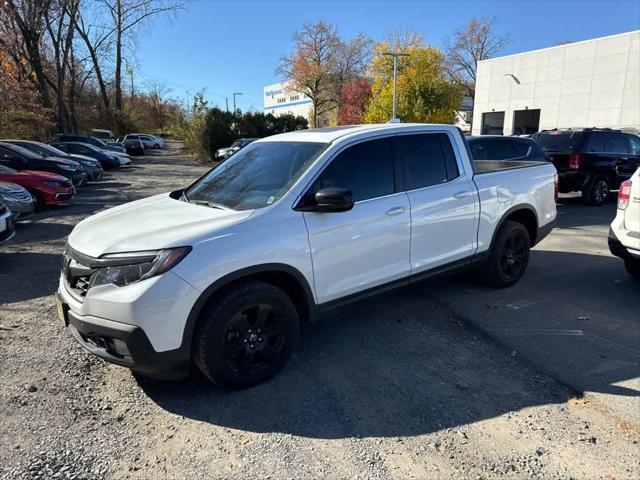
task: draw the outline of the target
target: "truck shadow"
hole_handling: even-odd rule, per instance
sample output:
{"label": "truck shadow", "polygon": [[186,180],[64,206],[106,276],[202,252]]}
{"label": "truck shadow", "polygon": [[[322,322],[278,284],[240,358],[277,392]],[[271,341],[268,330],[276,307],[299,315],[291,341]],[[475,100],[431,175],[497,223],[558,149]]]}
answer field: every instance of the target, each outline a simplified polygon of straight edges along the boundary
{"label": "truck shadow", "polygon": [[536,405],[565,402],[573,393],[522,364],[493,342],[463,324],[435,302],[424,297],[424,284],[334,311],[309,328],[302,336],[301,344],[287,367],[271,381],[245,391],[225,392],[214,387],[197,374],[183,382],[165,383],[138,377],[138,382],[151,399],[164,409],[179,415],[222,426],[257,432],[279,432],[308,437],[325,438],[411,436],[464,425]]}

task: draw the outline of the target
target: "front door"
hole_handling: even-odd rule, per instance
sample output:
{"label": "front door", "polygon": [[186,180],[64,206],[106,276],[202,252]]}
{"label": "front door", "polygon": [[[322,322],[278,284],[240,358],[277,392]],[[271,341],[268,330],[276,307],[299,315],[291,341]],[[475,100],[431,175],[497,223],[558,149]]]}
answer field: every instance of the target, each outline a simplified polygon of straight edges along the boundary
{"label": "front door", "polygon": [[394,162],[389,138],[381,138],[362,142],[346,148],[333,159],[314,183],[306,195],[312,195],[322,188],[337,187],[351,190],[355,203],[351,211],[330,213],[304,212],[304,217],[308,231],[313,264],[315,290],[319,304],[405,277],[409,274],[410,223],[409,202],[406,193],[396,191]]}

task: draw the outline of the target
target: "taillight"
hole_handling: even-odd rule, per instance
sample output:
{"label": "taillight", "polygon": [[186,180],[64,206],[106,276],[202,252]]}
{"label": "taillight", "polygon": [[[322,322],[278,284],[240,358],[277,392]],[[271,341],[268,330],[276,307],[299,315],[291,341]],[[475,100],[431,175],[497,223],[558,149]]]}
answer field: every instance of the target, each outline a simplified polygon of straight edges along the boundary
{"label": "taillight", "polygon": [[555,174],[554,175],[554,198],[557,203],[559,192],[559,177],[557,173]]}
{"label": "taillight", "polygon": [[618,196],[618,209],[625,210],[628,206],[630,198],[632,186],[632,180],[627,180],[621,184]]}
{"label": "taillight", "polygon": [[583,157],[581,154],[576,153],[572,153],[569,158],[569,162],[568,167],[570,169],[578,169],[582,163]]}

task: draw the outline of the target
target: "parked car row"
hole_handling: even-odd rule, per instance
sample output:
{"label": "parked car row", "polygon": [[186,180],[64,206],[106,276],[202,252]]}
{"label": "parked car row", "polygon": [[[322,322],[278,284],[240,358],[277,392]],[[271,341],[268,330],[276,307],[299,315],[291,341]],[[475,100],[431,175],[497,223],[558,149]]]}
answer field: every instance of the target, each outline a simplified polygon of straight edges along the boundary
{"label": "parked car row", "polygon": [[[50,207],[62,207],[70,204],[76,195],[77,188],[89,182],[99,181],[106,171],[131,165],[131,159],[124,146],[115,142],[105,142],[96,137],[85,135],[58,134],[54,136],[49,144],[23,139],[0,139],[0,244],[13,237],[15,222],[29,216],[34,212]],[[139,153],[144,153],[143,147]]]}

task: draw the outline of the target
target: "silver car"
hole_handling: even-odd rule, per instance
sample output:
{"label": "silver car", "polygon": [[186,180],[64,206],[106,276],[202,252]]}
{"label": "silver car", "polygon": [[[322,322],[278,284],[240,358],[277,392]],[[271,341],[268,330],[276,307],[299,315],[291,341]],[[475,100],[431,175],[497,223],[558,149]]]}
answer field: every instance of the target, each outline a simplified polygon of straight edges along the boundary
{"label": "silver car", "polygon": [[26,189],[16,184],[8,182],[0,181],[0,195],[7,207],[13,214],[12,220],[17,220],[30,215],[34,212],[36,205],[36,201]]}

